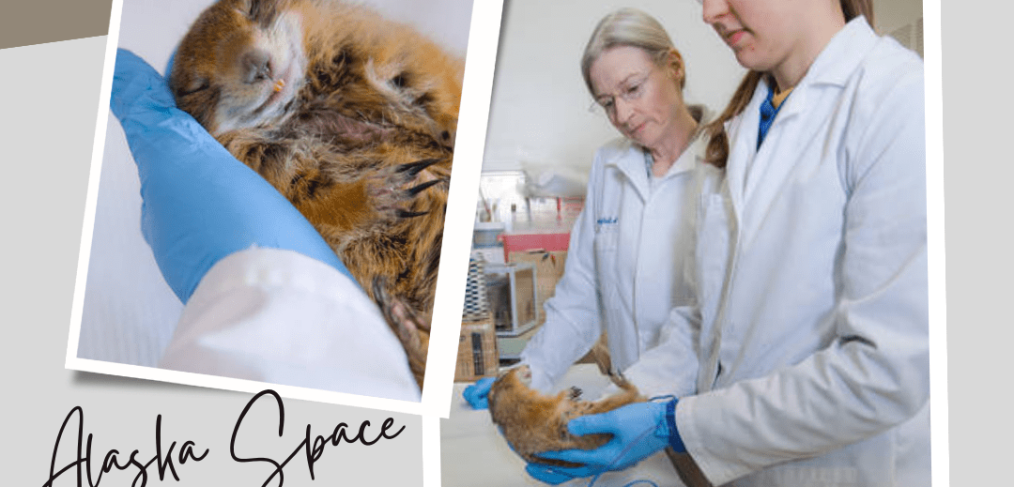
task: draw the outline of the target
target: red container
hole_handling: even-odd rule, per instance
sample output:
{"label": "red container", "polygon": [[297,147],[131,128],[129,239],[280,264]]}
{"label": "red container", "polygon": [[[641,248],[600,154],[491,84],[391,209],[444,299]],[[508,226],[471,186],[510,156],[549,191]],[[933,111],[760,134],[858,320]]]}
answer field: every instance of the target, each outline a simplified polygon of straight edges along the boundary
{"label": "red container", "polygon": [[503,244],[505,260],[508,260],[511,252],[515,252],[533,250],[539,249],[549,251],[564,251],[568,250],[570,235],[570,231],[565,232],[547,233],[526,233],[502,234],[497,237]]}

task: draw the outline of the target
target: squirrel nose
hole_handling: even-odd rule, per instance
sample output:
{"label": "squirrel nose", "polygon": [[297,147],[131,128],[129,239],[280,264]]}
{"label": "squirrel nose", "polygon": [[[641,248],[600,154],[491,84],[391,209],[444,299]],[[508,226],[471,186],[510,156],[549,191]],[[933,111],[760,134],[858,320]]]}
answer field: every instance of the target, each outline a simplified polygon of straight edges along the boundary
{"label": "squirrel nose", "polygon": [[249,84],[270,79],[271,77],[270,56],[264,50],[258,49],[248,51],[242,55],[240,60],[244,81]]}

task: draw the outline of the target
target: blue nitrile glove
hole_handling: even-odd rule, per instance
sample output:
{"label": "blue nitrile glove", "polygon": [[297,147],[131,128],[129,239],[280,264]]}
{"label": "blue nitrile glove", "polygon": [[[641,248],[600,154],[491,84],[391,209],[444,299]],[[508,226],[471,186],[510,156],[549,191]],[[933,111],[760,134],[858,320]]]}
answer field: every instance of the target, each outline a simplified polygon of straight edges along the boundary
{"label": "blue nitrile glove", "polygon": [[177,108],[166,81],[151,66],[130,51],[118,49],[111,99],[111,109],[121,123],[139,172],[143,202],[141,228],[164,278],[178,297],[185,303],[207,271],[221,259],[235,252],[255,246],[292,250],[328,264],[351,277],[348,271],[324,240],[295,207],[265,180],[234,157],[188,114]]}
{"label": "blue nitrile glove", "polygon": [[578,449],[537,454],[542,458],[560,460],[584,465],[580,467],[560,467],[531,463],[526,466],[526,471],[537,480],[556,485],[579,477],[591,477],[607,471],[625,469],[669,446],[679,453],[686,451],[675,425],[675,406],[678,400],[674,398],[663,402],[647,402],[630,404],[605,413],[574,418],[568,424],[568,430],[575,435],[584,435],[596,433],[608,433],[614,435],[608,443],[594,450],[582,450]]}
{"label": "blue nitrile glove", "polygon": [[495,381],[495,378],[486,377],[479,380],[473,385],[467,386],[463,392],[463,396],[470,406],[474,409],[486,409],[489,407],[488,400],[488,394],[492,385]]}

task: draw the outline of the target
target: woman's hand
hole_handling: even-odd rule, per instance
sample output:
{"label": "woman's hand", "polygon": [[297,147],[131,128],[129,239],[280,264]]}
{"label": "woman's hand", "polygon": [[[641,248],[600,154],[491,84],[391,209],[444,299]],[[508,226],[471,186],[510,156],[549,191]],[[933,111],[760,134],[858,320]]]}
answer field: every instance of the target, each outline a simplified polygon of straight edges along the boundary
{"label": "woman's hand", "polygon": [[495,379],[490,377],[479,379],[475,384],[466,387],[462,395],[472,408],[478,410],[489,408],[488,399],[488,394]]}
{"label": "woman's hand", "polygon": [[554,485],[578,478],[595,476],[607,471],[622,470],[630,467],[668,446],[672,446],[678,452],[684,452],[685,448],[675,428],[674,417],[676,398],[665,402],[646,402],[630,404],[605,413],[578,417],[568,422],[568,429],[571,434],[579,436],[598,433],[611,434],[612,438],[608,443],[594,450],[571,450],[541,453],[537,456],[547,459],[559,460],[582,465],[581,467],[561,467],[532,463],[526,465],[526,471],[537,480]]}
{"label": "woman's hand", "polygon": [[163,276],[178,297],[186,303],[203,276],[216,262],[235,252],[257,246],[292,250],[326,263],[349,276],[348,271],[316,230],[283,196],[261,177],[234,157],[188,114],[178,109],[165,79],[143,60],[129,51],[119,49],[117,55],[111,99],[111,109],[121,123],[138,169],[143,200],[141,228]]}

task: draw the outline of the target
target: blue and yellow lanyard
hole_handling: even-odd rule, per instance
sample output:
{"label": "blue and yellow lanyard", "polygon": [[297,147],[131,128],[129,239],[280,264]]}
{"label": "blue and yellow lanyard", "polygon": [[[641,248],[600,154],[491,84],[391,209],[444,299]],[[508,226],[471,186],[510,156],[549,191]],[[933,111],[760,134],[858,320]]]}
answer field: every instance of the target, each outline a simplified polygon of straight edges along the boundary
{"label": "blue and yellow lanyard", "polygon": [[760,119],[758,135],[757,149],[759,149],[764,139],[778,112],[791,92],[791,88],[775,96],[773,88],[769,87],[768,95],[760,108]]}

